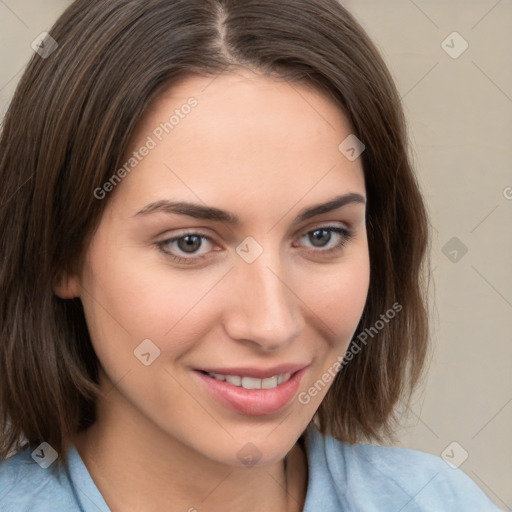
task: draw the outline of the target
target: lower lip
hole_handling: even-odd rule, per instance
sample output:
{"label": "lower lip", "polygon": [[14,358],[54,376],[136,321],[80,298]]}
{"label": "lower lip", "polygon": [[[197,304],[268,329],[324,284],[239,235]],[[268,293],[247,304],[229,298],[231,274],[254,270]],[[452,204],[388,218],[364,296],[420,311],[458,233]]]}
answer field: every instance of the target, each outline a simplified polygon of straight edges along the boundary
{"label": "lower lip", "polygon": [[268,415],[279,411],[289,404],[296,393],[306,369],[307,368],[303,368],[292,375],[289,380],[272,389],[262,389],[248,390],[242,387],[234,386],[224,381],[220,381],[196,370],[195,372],[205,384],[210,393],[222,404],[235,411],[242,414],[255,416]]}

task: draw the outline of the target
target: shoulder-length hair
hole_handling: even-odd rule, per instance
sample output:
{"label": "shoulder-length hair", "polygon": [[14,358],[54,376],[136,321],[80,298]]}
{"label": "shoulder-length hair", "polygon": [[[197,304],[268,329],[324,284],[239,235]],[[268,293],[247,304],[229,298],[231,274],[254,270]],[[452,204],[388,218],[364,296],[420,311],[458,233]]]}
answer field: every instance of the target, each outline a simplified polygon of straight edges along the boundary
{"label": "shoulder-length hair", "polygon": [[[94,193],[121,165],[133,132],[146,109],[157,96],[189,72],[211,77],[243,66],[270,77],[311,85],[328,95],[342,109],[365,148],[362,158],[367,194],[366,219],[370,261],[370,283],[367,301],[349,352],[361,333],[373,334],[350,363],[342,366],[314,418],[320,430],[350,444],[362,439],[382,441],[392,435],[397,403],[408,396],[421,375],[427,348],[428,330],[424,267],[429,243],[427,214],[408,153],[406,130],[399,94],[379,53],[355,19],[335,0],[75,0],[49,31],[58,46],[51,55],[33,55],[21,79],[4,120],[0,143],[0,446],[0,459],[25,445],[34,446],[45,440],[60,453],[75,434],[95,422],[95,404],[99,396],[98,367],[80,300],[57,298],[52,286],[64,272],[78,269],[89,241],[109,200],[96,200]],[[395,302],[403,309],[379,331],[374,325]]]}

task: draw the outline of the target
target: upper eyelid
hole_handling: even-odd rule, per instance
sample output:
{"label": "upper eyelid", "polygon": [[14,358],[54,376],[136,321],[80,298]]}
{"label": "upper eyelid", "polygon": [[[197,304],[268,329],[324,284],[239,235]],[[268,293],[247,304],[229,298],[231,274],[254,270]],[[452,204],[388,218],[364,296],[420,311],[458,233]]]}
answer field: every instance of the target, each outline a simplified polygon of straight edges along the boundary
{"label": "upper eyelid", "polygon": [[[208,234],[202,231],[201,228],[184,228],[185,230],[181,233],[176,235],[168,236],[162,238],[161,242],[169,241],[179,239],[186,236],[195,235],[199,235],[213,242],[215,241],[215,237]],[[332,222],[324,221],[325,222],[320,221],[320,224],[314,226],[309,228],[302,228],[296,236],[302,237],[306,234],[318,229],[329,228],[339,228],[343,229],[348,232],[354,232],[346,223],[342,226],[336,225]]]}
{"label": "upper eyelid", "polygon": [[[354,230],[349,227],[345,226],[334,225],[333,223],[325,223],[301,230],[294,238],[301,238],[311,232],[321,229],[331,229],[334,233],[339,235],[344,236],[348,239],[353,237],[355,233]],[[211,244],[216,244],[215,238],[201,231],[200,228],[191,228],[180,234],[164,238],[156,243],[160,245],[169,242],[174,242],[184,237],[192,235],[198,235],[202,238],[206,238]],[[332,228],[342,229],[345,233],[336,233]],[[193,253],[190,258],[190,259],[194,258]]]}

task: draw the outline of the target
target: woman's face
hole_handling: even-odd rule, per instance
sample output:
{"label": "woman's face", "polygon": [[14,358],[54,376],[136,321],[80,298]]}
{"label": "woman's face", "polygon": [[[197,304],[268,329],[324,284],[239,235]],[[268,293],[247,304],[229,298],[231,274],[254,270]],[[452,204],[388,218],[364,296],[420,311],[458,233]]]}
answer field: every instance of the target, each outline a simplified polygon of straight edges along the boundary
{"label": "woman's face", "polygon": [[[283,458],[309,423],[332,382],[333,369],[346,351],[363,311],[369,284],[369,259],[365,221],[365,185],[361,159],[346,158],[338,147],[351,133],[351,127],[337,106],[318,92],[301,85],[279,82],[244,71],[212,77],[188,77],[162,95],[145,114],[134,135],[124,172],[113,170],[114,177],[90,200],[109,200],[100,224],[88,248],[81,274],[69,277],[68,288],[80,294],[94,347],[102,367],[102,385],[107,393],[104,406],[99,408],[98,422],[105,428],[121,428],[135,439],[176,446],[229,465],[266,464]],[[333,209],[321,207],[351,193]]]}

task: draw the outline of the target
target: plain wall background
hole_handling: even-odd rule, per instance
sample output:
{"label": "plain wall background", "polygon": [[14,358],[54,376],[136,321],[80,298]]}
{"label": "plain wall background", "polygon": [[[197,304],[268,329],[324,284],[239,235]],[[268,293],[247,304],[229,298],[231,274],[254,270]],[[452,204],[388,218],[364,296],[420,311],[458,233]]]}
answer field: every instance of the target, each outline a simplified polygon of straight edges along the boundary
{"label": "plain wall background", "polygon": [[[431,308],[434,351],[427,379],[411,407],[410,420],[399,435],[404,446],[440,455],[444,452],[456,462],[469,455],[460,466],[503,510],[512,510],[512,336],[512,0],[471,1],[389,0],[347,0],[343,2],[362,24],[383,54],[402,96],[409,125],[410,140],[420,182],[429,207],[433,227]],[[57,17],[71,2],[63,0],[0,0],[0,119],[4,115],[18,81],[32,53],[31,42],[43,31],[48,31]],[[457,59],[449,56],[440,44],[455,31],[467,42],[468,47]],[[456,35],[448,38],[444,47],[454,55],[464,48],[464,41]]]}

